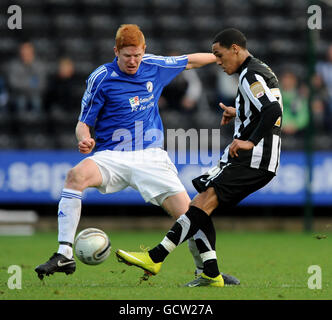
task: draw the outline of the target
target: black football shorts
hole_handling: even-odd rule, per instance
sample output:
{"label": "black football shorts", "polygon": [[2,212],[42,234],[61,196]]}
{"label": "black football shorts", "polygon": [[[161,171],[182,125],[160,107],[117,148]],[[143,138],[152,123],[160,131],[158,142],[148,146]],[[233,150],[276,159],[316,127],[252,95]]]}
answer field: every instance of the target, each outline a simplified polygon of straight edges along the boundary
{"label": "black football shorts", "polygon": [[199,193],[206,191],[208,188],[213,187],[218,198],[219,203],[219,207],[231,207],[235,205],[252,193],[260,189],[270,182],[275,175],[274,173],[264,170],[255,169],[237,164],[228,163],[226,164],[221,163],[220,165],[214,167],[204,174],[192,180],[193,185]]}

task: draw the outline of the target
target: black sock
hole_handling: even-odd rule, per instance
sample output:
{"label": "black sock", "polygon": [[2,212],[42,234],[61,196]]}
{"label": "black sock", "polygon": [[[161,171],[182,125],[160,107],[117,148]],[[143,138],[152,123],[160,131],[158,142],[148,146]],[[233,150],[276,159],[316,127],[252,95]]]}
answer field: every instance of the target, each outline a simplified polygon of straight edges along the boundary
{"label": "black sock", "polygon": [[163,262],[169,253],[164,247],[163,245],[159,244],[157,246],[152,249],[148,252],[152,261],[156,263]]}
{"label": "black sock", "polygon": [[[215,251],[216,237],[216,233],[212,219],[211,220],[211,216],[206,222],[194,236],[195,241],[200,254],[206,253],[210,251]],[[216,258],[212,258],[206,260],[203,264],[204,266],[203,271],[207,276],[212,277],[216,277],[220,274]]]}
{"label": "black sock", "polygon": [[[194,237],[197,247],[200,253],[200,254],[211,250],[215,250],[216,240],[216,233],[214,225],[212,220],[210,216],[206,219],[205,223],[200,229],[199,233],[196,233]],[[201,232],[203,233],[201,235],[200,232]]]}
{"label": "black sock", "polygon": [[203,269],[204,274],[208,276],[209,277],[213,278],[217,277],[220,273],[219,268],[218,270],[217,260],[215,259],[210,259],[212,260],[208,260],[203,263],[204,265],[204,271]]}
{"label": "black sock", "polygon": [[[173,244],[177,246],[191,237],[199,230],[200,226],[204,225],[209,222],[210,217],[202,210],[191,205],[186,214],[181,216],[175,223],[171,229],[168,232],[165,238]],[[148,252],[151,258],[155,263],[162,262],[166,258],[170,251],[165,248],[161,243]]]}

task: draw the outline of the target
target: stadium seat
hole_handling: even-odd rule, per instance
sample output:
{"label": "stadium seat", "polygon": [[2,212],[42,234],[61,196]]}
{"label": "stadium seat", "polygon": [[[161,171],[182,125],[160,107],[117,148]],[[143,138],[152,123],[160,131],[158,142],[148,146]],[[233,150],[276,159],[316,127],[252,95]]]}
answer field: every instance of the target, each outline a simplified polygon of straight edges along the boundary
{"label": "stadium seat", "polygon": [[54,137],[46,134],[38,133],[27,133],[21,135],[22,143],[22,147],[23,149],[34,150],[51,150],[55,148]]}
{"label": "stadium seat", "polygon": [[185,10],[186,10],[188,16],[192,17],[194,16],[198,16],[202,14],[206,15],[210,15],[212,18],[216,12],[216,8],[215,1],[197,0],[191,0],[186,2]]}
{"label": "stadium seat", "polygon": [[[19,45],[19,40],[13,37],[9,36],[3,36],[2,38],[1,36],[0,47],[0,55],[1,61],[5,61],[8,62],[13,59],[16,56],[18,47]],[[4,66],[2,65],[2,67],[6,67]]]}
{"label": "stadium seat", "polygon": [[63,134],[58,134],[55,139],[57,148],[65,150],[77,150],[77,140],[74,133],[67,133]]}
{"label": "stadium seat", "polygon": [[286,57],[294,56],[298,57],[298,58],[306,53],[306,48],[305,44],[292,41],[292,40],[289,39],[279,38],[270,42],[269,47],[269,49],[270,53],[279,55],[280,57],[283,56],[288,56]]}
{"label": "stadium seat", "polygon": [[57,37],[61,38],[64,37],[79,37],[84,35],[86,31],[86,25],[85,20],[84,18],[83,20],[81,15],[69,14],[59,14],[54,17],[54,31]]}
{"label": "stadium seat", "polygon": [[247,38],[251,39],[251,37],[256,36],[257,36],[257,22],[255,21],[255,17],[252,17],[244,15],[237,15],[233,17],[232,15],[225,17],[224,22],[224,27],[232,27],[237,28],[241,30],[246,34]]}
{"label": "stadium seat", "polygon": [[201,43],[192,41],[192,40],[186,38],[178,37],[177,39],[173,39],[171,38],[165,39],[163,45],[164,43],[163,54],[168,56],[171,52],[172,54],[176,53],[181,55],[195,52],[199,51],[198,48]]}
{"label": "stadium seat", "polygon": [[255,56],[260,56],[258,57],[262,60],[264,60],[267,53],[268,53],[268,49],[265,43],[264,43],[258,39],[252,38],[248,44],[248,48],[249,52]]}
{"label": "stadium seat", "polygon": [[94,15],[107,15],[112,18],[115,18],[118,13],[117,8],[114,2],[115,1],[103,0],[80,0],[80,9],[87,15],[87,19],[91,14]]}
{"label": "stadium seat", "polygon": [[87,21],[89,30],[89,32],[93,37],[94,39],[104,37],[108,35],[110,35],[110,37],[114,37],[116,31],[119,26],[119,22],[117,18],[110,15],[102,14],[93,14],[88,17]]}
{"label": "stadium seat", "polygon": [[166,53],[164,49],[164,44],[165,44],[161,39],[154,37],[155,38],[147,37],[146,40],[147,47],[146,49],[146,53],[149,53],[159,55],[165,55]]}
{"label": "stadium seat", "polygon": [[316,135],[314,138],[313,144],[314,148],[320,150],[331,151],[332,149],[332,144],[331,135],[324,133],[322,134]]}
{"label": "stadium seat", "polygon": [[216,0],[216,12],[217,16],[222,17],[241,15],[241,16],[245,15],[250,16],[251,11],[253,6],[249,1],[245,0],[236,0],[238,1],[230,0]]}
{"label": "stadium seat", "polygon": [[147,16],[149,14],[149,10],[150,6],[148,1],[127,0],[115,0],[114,3],[118,10],[119,15],[129,14],[128,13],[128,12],[139,15],[144,14]]}
{"label": "stadium seat", "polygon": [[113,6],[112,3],[114,1],[104,0],[80,0],[81,4],[91,7],[91,9],[96,8],[111,8]]}
{"label": "stadium seat", "polygon": [[93,60],[94,50],[93,41],[90,41],[81,37],[65,37],[67,38],[62,38],[59,42],[61,49],[61,54],[64,55],[68,55],[74,58],[84,60],[88,60],[92,61]]}
{"label": "stadium seat", "polygon": [[263,28],[268,32],[274,32],[274,33],[279,35],[284,33],[287,34],[295,29],[296,29],[296,22],[295,20],[291,18],[278,16],[271,15],[267,15],[261,18],[260,21],[260,25],[265,27]]}
{"label": "stadium seat", "polygon": [[151,0],[151,8],[153,13],[158,16],[172,14],[176,14],[182,16],[185,14],[184,10],[184,5],[185,1],[183,0],[172,1],[166,0]]}
{"label": "stadium seat", "polygon": [[304,150],[304,146],[303,139],[300,139],[297,137],[289,135],[282,135],[282,146],[283,150]]}
{"label": "stadium seat", "polygon": [[0,115],[0,134],[9,134],[13,132],[13,127],[11,114],[9,113],[1,112]]}
{"label": "stadium seat", "polygon": [[96,68],[99,64],[110,62],[114,59],[114,50],[113,50],[115,43],[114,39],[106,38],[101,38],[96,41],[96,57],[98,57],[98,63],[96,64]]}
{"label": "stadium seat", "polygon": [[220,19],[220,18],[208,15],[197,15],[190,19],[193,30],[193,31],[191,35],[192,39],[198,38],[201,39],[207,38],[211,40],[216,34],[216,33],[224,27],[224,19]]}
{"label": "stadium seat", "polygon": [[[76,2],[81,0],[45,0],[45,1],[47,4],[61,6],[62,8],[65,7],[71,7],[78,3]],[[91,0],[92,3],[93,0]]]}
{"label": "stadium seat", "polygon": [[60,52],[58,52],[58,46],[51,38],[47,37],[38,37],[40,36],[33,38],[33,44],[34,44],[37,56],[43,59],[48,62],[57,60]]}
{"label": "stadium seat", "polygon": [[158,19],[158,23],[160,28],[160,35],[165,38],[171,38],[186,37],[192,35],[192,26],[188,17],[182,17],[178,15],[164,15]]}
{"label": "stadium seat", "polygon": [[29,134],[30,133],[37,134],[43,134],[48,132],[47,119],[47,115],[43,113],[25,112],[23,113],[19,113],[14,115],[15,129],[17,132],[22,133],[26,132],[28,127]]}
{"label": "stadium seat", "polygon": [[[138,15],[137,13],[133,14],[128,14],[128,13],[121,16],[121,24],[132,24],[130,23],[136,24],[140,27],[146,37],[153,35],[154,29],[154,20],[152,19],[147,19],[145,15]],[[118,27],[120,26],[119,24]]]}
{"label": "stadium seat", "polygon": [[51,27],[52,29],[52,24],[50,24],[49,17],[45,15],[41,12],[28,13],[24,12],[24,19],[23,17],[24,28],[21,29],[29,35],[29,38],[50,36],[49,35]]}
{"label": "stadium seat", "polygon": [[15,135],[11,134],[4,134],[0,133],[0,150],[13,150],[21,148],[21,138]]}
{"label": "stadium seat", "polygon": [[49,113],[49,128],[51,132],[57,134],[70,133],[74,133],[78,118],[80,110],[66,110],[58,108],[53,108]]}

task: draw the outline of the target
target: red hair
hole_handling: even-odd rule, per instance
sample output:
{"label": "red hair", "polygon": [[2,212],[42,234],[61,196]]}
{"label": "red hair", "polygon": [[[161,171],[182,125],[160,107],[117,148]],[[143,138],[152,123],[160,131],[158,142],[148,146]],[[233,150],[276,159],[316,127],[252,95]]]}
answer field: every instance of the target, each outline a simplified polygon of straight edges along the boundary
{"label": "red hair", "polygon": [[124,24],[120,26],[120,27],[117,31],[115,40],[117,49],[120,50],[125,47],[130,46],[140,46],[140,45],[144,46],[145,44],[145,38],[142,32],[138,26],[134,24]]}

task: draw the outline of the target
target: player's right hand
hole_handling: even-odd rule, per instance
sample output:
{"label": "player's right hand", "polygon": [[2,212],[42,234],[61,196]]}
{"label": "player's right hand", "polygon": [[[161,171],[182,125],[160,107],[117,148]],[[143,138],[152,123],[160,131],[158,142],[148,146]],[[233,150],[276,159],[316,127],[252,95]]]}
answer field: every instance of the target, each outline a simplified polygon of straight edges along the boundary
{"label": "player's right hand", "polygon": [[84,154],[88,154],[92,151],[95,146],[95,140],[92,138],[86,138],[78,142],[78,146],[79,152]]}
{"label": "player's right hand", "polygon": [[219,106],[224,110],[223,115],[221,122],[221,125],[225,125],[229,123],[236,115],[236,108],[232,107],[226,106],[222,103],[220,101]]}

